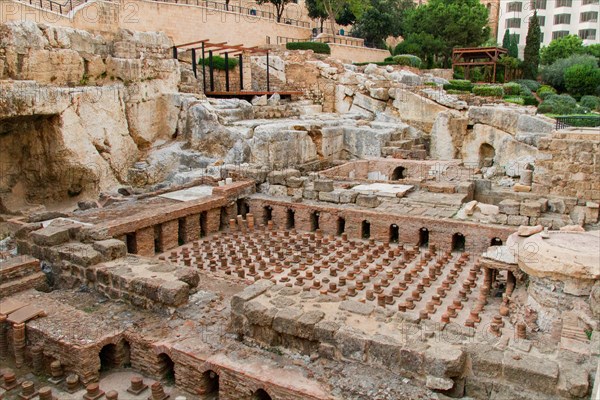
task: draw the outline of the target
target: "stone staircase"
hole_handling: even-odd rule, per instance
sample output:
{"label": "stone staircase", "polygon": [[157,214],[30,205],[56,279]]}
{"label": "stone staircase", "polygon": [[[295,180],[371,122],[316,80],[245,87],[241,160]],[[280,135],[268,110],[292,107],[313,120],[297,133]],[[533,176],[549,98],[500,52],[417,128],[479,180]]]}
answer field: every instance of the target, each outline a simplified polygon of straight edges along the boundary
{"label": "stone staircase", "polygon": [[405,130],[391,134],[390,140],[386,142],[385,146],[382,147],[381,152],[383,157],[387,157],[390,156],[394,158],[413,159],[423,160],[427,157],[427,153],[424,142],[422,144],[422,139],[410,138],[406,138],[407,134],[407,130]]}
{"label": "stone staircase", "polygon": [[253,119],[254,117],[253,107],[248,102],[237,99],[218,99],[210,98],[209,101],[217,115],[222,119],[225,124],[247,119]]}
{"label": "stone staircase", "polygon": [[39,288],[45,285],[46,281],[46,275],[41,271],[39,260],[30,256],[17,256],[4,261],[0,262],[0,299],[27,289],[35,288]]}

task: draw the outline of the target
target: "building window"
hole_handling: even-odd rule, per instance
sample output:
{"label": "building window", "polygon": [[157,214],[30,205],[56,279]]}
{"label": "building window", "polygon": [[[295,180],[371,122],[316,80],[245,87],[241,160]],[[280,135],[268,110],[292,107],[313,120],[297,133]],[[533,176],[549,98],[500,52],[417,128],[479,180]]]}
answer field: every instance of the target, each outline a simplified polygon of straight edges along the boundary
{"label": "building window", "polygon": [[508,18],[510,19],[506,19],[506,28],[520,28],[521,26],[521,19],[519,18]]}
{"label": "building window", "polygon": [[522,9],[522,3],[520,2],[511,2],[507,4],[507,11],[510,12],[520,12]]}
{"label": "building window", "polygon": [[552,40],[555,40],[563,37],[569,35],[569,31],[556,31],[552,33]]}
{"label": "building window", "polygon": [[545,26],[545,16],[537,16],[538,20],[539,26]]}
{"label": "building window", "polygon": [[580,14],[580,22],[597,22],[598,20],[598,12],[594,11],[590,11],[588,12],[584,12]]}
{"label": "building window", "polygon": [[580,38],[584,40],[595,40],[596,38],[596,30],[594,29],[583,29],[585,30],[580,30],[579,33]]}
{"label": "building window", "polygon": [[570,24],[571,19],[571,15],[569,14],[558,14],[554,16],[554,25],[563,24]]}
{"label": "building window", "polygon": [[543,10],[547,8],[546,7],[547,0],[532,0],[530,3],[530,8],[533,9]]}
{"label": "building window", "polygon": [[600,0],[583,0],[582,3],[582,5],[595,4],[599,4],[600,2]]}
{"label": "building window", "polygon": [[563,7],[571,7],[572,5],[572,0],[556,0],[556,8]]}

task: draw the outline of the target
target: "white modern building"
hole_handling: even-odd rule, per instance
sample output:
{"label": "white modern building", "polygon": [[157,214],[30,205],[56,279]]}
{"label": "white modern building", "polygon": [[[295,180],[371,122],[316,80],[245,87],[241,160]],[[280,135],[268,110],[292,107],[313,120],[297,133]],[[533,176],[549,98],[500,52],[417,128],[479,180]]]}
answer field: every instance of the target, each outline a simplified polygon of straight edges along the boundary
{"label": "white modern building", "polygon": [[600,0],[529,0],[523,1],[501,0],[498,19],[498,42],[502,43],[503,37],[507,29],[518,38],[520,58],[522,56],[526,42],[529,20],[536,9],[539,20],[542,36],[542,46],[547,45],[553,40],[571,34],[579,35],[583,40],[585,45],[600,43],[600,27],[599,22]]}

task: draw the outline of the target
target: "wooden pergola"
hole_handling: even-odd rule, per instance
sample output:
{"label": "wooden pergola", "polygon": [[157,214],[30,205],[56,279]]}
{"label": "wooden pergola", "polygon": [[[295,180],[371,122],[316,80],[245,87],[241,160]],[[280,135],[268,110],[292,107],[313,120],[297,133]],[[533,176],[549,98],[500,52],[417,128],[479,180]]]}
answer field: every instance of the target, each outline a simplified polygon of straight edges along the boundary
{"label": "wooden pergola", "polygon": [[[267,95],[274,94],[270,87],[270,74],[269,49],[261,49],[257,46],[251,47],[247,47],[241,44],[231,45],[226,42],[213,43],[208,39],[204,39],[196,41],[173,46],[173,58],[178,59],[178,50],[191,51],[192,65],[192,69],[195,77],[197,78],[197,51],[201,51],[202,59],[203,89],[204,93],[208,96],[217,97],[237,97],[248,98],[258,95]],[[266,54],[266,91],[243,91],[244,75],[243,53],[262,54]],[[225,63],[225,91],[215,91],[214,67],[213,58],[216,55],[223,55]],[[238,56],[240,91],[231,90],[230,85],[229,58]],[[277,91],[281,95],[301,94],[301,92],[285,92]],[[208,54],[208,74],[209,78],[207,87],[206,61]]]}
{"label": "wooden pergola", "polygon": [[469,79],[470,68],[480,66],[493,66],[492,82],[495,83],[496,77],[497,65],[501,56],[509,53],[508,50],[500,47],[479,47],[477,48],[454,48],[452,56],[452,65],[453,73],[456,66],[460,66],[464,67],[464,78]]}

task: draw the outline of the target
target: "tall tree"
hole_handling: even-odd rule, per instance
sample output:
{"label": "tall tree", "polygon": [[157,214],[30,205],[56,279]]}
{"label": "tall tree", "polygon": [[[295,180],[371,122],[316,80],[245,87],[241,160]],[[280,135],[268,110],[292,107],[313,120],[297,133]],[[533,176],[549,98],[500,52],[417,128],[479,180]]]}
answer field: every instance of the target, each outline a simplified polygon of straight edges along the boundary
{"label": "tall tree", "polygon": [[337,17],[341,15],[345,8],[358,19],[360,18],[365,10],[369,8],[368,3],[364,0],[317,0],[325,10],[327,12],[332,34],[335,36],[336,32],[335,25]]}
{"label": "tall tree", "polygon": [[540,52],[540,60],[542,64],[547,65],[553,64],[556,60],[569,57],[574,54],[580,54],[585,52],[582,39],[577,35],[569,35],[553,40],[552,40],[548,46],[542,48]]}
{"label": "tall tree", "polygon": [[506,30],[503,39],[502,43],[502,47],[508,50],[509,50],[511,42],[511,37],[510,32],[507,28]]}
{"label": "tall tree", "polygon": [[317,0],[305,0],[305,4],[308,11],[308,15],[311,19],[320,20],[320,31],[323,32],[323,24],[324,20],[328,17],[328,15],[321,2]]}
{"label": "tall tree", "polygon": [[512,57],[518,59],[518,55],[519,55],[517,35],[516,34],[512,34],[511,36],[510,34],[510,43],[508,48],[509,52],[508,54]]}
{"label": "tall tree", "polygon": [[428,34],[444,45],[437,55],[443,59],[445,66],[449,66],[453,47],[477,47],[489,38],[490,29],[488,25],[488,9],[478,0],[430,0],[427,4],[421,5],[408,12],[406,17],[405,30],[407,38],[412,34]]}
{"label": "tall tree", "polygon": [[283,13],[287,4],[288,4],[293,1],[291,0],[257,0],[257,3],[261,5],[263,4],[270,3],[274,5],[276,12],[276,21],[281,23],[281,19],[283,15]]}
{"label": "tall tree", "polygon": [[536,10],[530,19],[526,41],[526,45],[524,51],[523,73],[525,79],[536,79],[538,74],[538,69],[540,54],[541,32]]}
{"label": "tall tree", "polygon": [[365,39],[365,44],[381,48],[385,48],[385,39],[390,36],[397,37],[403,34],[404,19],[407,10],[414,8],[414,2],[411,0],[371,0],[371,6],[354,25],[353,29],[353,33],[357,36]]}

